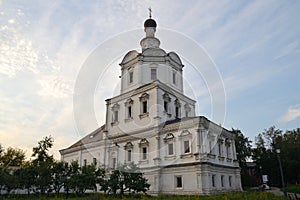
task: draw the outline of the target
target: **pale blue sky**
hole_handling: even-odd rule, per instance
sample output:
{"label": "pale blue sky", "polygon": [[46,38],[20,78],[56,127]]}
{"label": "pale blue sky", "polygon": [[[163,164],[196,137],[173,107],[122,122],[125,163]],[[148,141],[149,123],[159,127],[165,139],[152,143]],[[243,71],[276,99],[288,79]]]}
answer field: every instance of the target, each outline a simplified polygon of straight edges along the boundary
{"label": "pale blue sky", "polygon": [[[33,146],[44,136],[51,134],[55,140],[55,145],[52,151],[58,157],[58,149],[65,148],[96,127],[85,118],[86,129],[78,133],[74,120],[73,107],[73,97],[76,78],[83,64],[94,49],[115,35],[137,29],[143,38],[143,24],[148,15],[148,7],[152,6],[153,16],[158,25],[157,34],[159,38],[159,30],[167,29],[178,32],[189,37],[204,48],[215,64],[223,80],[226,94],[226,114],[224,126],[229,129],[233,127],[241,129],[245,135],[252,139],[260,132],[273,125],[284,130],[300,127],[300,30],[299,21],[300,0],[247,1],[125,1],[26,1],[0,0],[0,143],[6,147],[11,146],[25,149],[29,155]],[[118,57],[110,67],[109,78],[104,79],[95,94],[97,120],[100,127],[104,122],[105,99],[117,93],[115,89],[119,74]],[[199,105],[198,114],[210,118],[211,112],[209,95],[204,89],[203,83],[199,81],[199,88],[193,88]],[[185,72],[188,77],[189,66],[186,62]],[[135,45],[139,49],[139,39]],[[188,54],[190,47],[185,47]],[[165,41],[161,40],[162,48]]]}

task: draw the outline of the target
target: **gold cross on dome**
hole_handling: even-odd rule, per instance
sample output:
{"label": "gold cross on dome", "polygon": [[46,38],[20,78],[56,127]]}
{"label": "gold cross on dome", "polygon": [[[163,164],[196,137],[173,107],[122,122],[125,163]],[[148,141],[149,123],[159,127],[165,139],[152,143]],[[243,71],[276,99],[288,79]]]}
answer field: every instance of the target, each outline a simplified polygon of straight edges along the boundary
{"label": "gold cross on dome", "polygon": [[149,17],[151,20],[152,15],[152,11],[151,7],[148,8],[149,12]]}

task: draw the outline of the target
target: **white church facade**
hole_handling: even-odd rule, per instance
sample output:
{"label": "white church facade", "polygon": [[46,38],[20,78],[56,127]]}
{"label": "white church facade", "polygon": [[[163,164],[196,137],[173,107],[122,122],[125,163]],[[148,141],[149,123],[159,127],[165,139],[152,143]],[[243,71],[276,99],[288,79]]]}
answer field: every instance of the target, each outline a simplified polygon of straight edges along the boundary
{"label": "white church facade", "polygon": [[160,193],[175,194],[207,194],[231,191],[241,191],[240,169],[237,160],[233,133],[201,116],[196,116],[195,109],[195,101],[184,94],[182,73],[184,67],[178,55],[172,51],[168,53],[159,47],[161,42],[155,37],[156,23],[151,17],[144,22],[146,36],[140,42],[142,48],[141,52],[134,50],[128,52],[124,57],[121,63],[121,90],[119,95],[106,100],[106,120],[105,124],[66,149],[60,150],[61,159],[66,162],[78,161],[79,165],[93,164],[111,169],[116,168],[120,164],[133,162],[139,166],[151,185],[149,193],[156,194]]}

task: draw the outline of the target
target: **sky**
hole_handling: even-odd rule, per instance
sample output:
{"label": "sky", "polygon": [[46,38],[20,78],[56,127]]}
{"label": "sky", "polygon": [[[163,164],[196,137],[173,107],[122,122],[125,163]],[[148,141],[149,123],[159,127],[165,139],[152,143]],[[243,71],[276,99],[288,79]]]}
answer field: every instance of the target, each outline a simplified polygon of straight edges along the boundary
{"label": "sky", "polygon": [[[212,119],[217,109],[213,110],[211,88],[202,72],[202,81],[193,75],[193,66],[198,63],[190,63],[189,56],[192,52],[192,47],[183,42],[170,39],[166,33],[183,35],[199,46],[211,60],[224,88],[224,119],[216,122],[222,124],[226,129],[237,128],[253,141],[257,134],[274,125],[284,131],[300,127],[300,32],[299,19],[300,1],[294,0],[235,1],[218,0],[206,1],[183,1],[177,0],[171,1],[113,0],[91,1],[58,1],[34,0],[30,1],[0,0],[0,144],[6,148],[11,147],[24,149],[29,159],[33,148],[43,137],[51,135],[54,139],[54,146],[50,151],[59,160],[59,150],[69,146],[104,123],[105,115],[105,100],[118,93],[120,68],[118,64],[126,53],[134,48],[140,51],[139,41],[144,37],[143,24],[148,17],[148,7],[152,8],[152,15],[158,25],[156,33],[161,42],[161,47],[173,47],[169,51],[179,51],[184,63],[185,90],[197,101],[197,114]],[[92,77],[98,82],[93,87],[80,79],[85,65],[97,51],[105,52],[95,63],[103,73],[98,77],[91,72],[84,74],[85,78]],[[85,111],[89,108],[75,104],[77,85],[91,92],[90,105],[93,109],[92,117]],[[125,40],[130,45],[124,47]],[[112,48],[106,48],[113,42]],[[96,117],[96,124],[92,119]]]}

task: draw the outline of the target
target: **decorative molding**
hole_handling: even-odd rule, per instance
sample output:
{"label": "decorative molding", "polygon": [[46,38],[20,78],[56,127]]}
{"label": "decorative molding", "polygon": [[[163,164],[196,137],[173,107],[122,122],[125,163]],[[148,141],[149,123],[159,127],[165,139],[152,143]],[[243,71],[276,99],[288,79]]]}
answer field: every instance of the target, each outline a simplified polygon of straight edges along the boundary
{"label": "decorative molding", "polygon": [[216,155],[214,154],[208,153],[207,156],[208,158],[215,159],[216,157]]}
{"label": "decorative molding", "polygon": [[190,130],[185,129],[185,131],[184,129],[178,137],[182,137],[180,138],[185,137],[192,137],[192,134],[188,131]]}
{"label": "decorative molding", "polygon": [[139,143],[139,147],[149,146],[149,142],[146,138],[142,138],[144,139],[141,139]]}
{"label": "decorative molding", "polygon": [[116,103],[112,106],[111,110],[112,108],[112,111],[116,111],[119,110],[120,106],[118,103]]}
{"label": "decorative molding", "polygon": [[139,115],[139,118],[142,119],[148,117],[149,117],[149,112],[145,112],[147,113],[143,113]]}
{"label": "decorative molding", "polygon": [[180,101],[176,98],[176,100],[174,102],[175,106],[180,108],[181,106],[181,105]]}
{"label": "decorative molding", "polygon": [[180,158],[185,159],[186,158],[190,158],[194,155],[191,153],[185,153],[187,154],[182,154],[181,153]]}
{"label": "decorative molding", "polygon": [[126,123],[129,122],[133,120],[133,117],[128,118],[124,119],[125,124]]}
{"label": "decorative molding", "polygon": [[149,94],[145,93],[143,93],[139,98],[140,101],[143,102],[148,100],[149,98]]}
{"label": "decorative molding", "polygon": [[189,112],[191,111],[191,108],[189,104],[187,102],[184,106],[184,109]]}
{"label": "decorative molding", "polygon": [[130,98],[126,100],[124,104],[125,104],[126,107],[133,105],[134,101]]}
{"label": "decorative molding", "polygon": [[164,140],[165,144],[166,143],[170,141],[173,141],[175,137],[174,136],[172,133],[170,133],[166,134],[166,135],[163,140]]}
{"label": "decorative molding", "polygon": [[164,101],[169,102],[171,101],[171,99],[168,93],[164,93],[163,97]]}
{"label": "decorative molding", "polygon": [[124,147],[125,150],[129,150],[133,149],[133,144],[131,142],[127,142]]}
{"label": "decorative molding", "polygon": [[218,158],[220,161],[224,161],[225,157],[221,156],[218,156]]}

